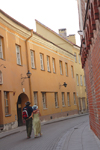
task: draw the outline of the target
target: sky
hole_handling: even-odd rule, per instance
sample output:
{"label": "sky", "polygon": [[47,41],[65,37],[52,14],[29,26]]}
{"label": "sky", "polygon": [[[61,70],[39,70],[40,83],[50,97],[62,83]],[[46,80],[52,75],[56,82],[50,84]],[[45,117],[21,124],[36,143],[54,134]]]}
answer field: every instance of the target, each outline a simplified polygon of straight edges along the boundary
{"label": "sky", "polygon": [[76,43],[79,47],[80,45],[80,36],[78,35],[79,27],[78,9],[77,4],[77,0],[1,0],[0,5],[0,9],[2,10],[13,18],[15,19],[29,28],[34,30],[35,32],[36,30],[35,19],[37,20],[57,33],[58,33],[58,29],[65,28],[67,29],[67,36],[71,34],[75,34],[76,36]]}

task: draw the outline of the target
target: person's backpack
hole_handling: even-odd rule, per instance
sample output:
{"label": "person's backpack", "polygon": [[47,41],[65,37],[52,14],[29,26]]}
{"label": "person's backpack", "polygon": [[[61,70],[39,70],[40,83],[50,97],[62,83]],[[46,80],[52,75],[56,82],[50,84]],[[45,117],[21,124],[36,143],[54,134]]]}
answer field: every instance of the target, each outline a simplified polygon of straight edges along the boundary
{"label": "person's backpack", "polygon": [[26,119],[30,116],[28,116],[28,112],[27,108],[24,108],[22,114],[23,118]]}

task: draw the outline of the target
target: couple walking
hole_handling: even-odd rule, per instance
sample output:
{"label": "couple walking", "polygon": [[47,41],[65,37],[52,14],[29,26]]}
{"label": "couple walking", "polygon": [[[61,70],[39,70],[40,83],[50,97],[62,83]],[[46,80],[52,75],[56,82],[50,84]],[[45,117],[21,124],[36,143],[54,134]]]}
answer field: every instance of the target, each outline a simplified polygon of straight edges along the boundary
{"label": "couple walking", "polygon": [[[41,137],[42,133],[41,135],[41,128],[40,117],[41,115],[37,105],[35,105],[32,107],[29,105],[32,104],[28,101],[24,104],[26,105],[23,109],[23,113],[24,111],[23,115],[24,113],[23,117],[26,121],[26,128],[27,134],[27,138],[30,138],[32,130],[32,124],[33,126],[33,127],[35,138],[38,136],[39,133]],[[25,118],[26,116],[26,120]]]}

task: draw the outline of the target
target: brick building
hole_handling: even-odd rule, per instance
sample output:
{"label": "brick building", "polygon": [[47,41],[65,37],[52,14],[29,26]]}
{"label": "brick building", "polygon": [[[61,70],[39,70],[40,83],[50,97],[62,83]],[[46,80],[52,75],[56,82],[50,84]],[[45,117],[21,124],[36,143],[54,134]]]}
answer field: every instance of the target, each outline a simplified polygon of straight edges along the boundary
{"label": "brick building", "polygon": [[100,140],[100,0],[77,0],[78,3],[79,17],[80,31],[79,31],[81,38],[81,48],[80,52],[81,54],[82,68],[84,68],[85,75],[86,79],[87,95],[88,97],[89,111],[90,127]]}

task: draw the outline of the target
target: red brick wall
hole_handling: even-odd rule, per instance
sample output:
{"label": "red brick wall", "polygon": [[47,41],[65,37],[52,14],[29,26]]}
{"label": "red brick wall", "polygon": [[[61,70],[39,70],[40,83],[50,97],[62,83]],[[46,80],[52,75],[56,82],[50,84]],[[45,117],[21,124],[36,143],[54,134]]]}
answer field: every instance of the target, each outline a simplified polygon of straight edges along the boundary
{"label": "red brick wall", "polygon": [[[99,10],[99,14],[97,11],[96,14],[97,16],[97,12],[99,16],[99,18],[97,17],[93,23],[94,24],[96,25],[96,29],[93,29],[92,27],[93,37],[94,38],[91,38],[90,46],[89,44],[87,48],[87,44],[85,42],[86,48],[83,47],[80,49],[84,50],[84,54],[83,55],[81,51],[81,54],[82,60],[86,60],[82,63],[84,63],[84,69],[86,81],[86,85],[88,101],[89,112],[90,126],[93,131],[97,136],[100,139],[100,9],[96,9],[97,10]],[[82,0],[82,6],[83,4],[82,11],[82,17],[84,21],[85,12],[84,2],[84,0]],[[87,24],[88,20],[86,20],[85,25],[85,30],[87,26]],[[91,3],[91,2],[95,2],[91,0],[91,1],[88,1],[90,6],[91,6]],[[87,30],[86,30],[85,31],[85,40],[86,38]],[[96,3],[95,5],[99,8],[100,4],[99,3],[99,7]],[[86,55],[87,49],[88,51],[87,57]],[[94,5],[94,3],[92,3],[93,4],[93,8],[95,8]],[[89,13],[87,13],[87,16],[88,16]],[[89,18],[87,17],[85,18],[87,19]],[[91,35],[89,34],[88,34],[89,36]],[[93,14],[94,15],[95,17],[95,14]],[[91,18],[93,17],[92,15]],[[89,38],[88,40],[90,40]]]}
{"label": "red brick wall", "polygon": [[89,110],[90,126],[91,128],[95,133],[98,137],[100,140],[100,39],[99,32],[96,40],[94,46],[91,46],[91,49],[89,51],[88,57],[85,63],[85,67],[84,68],[86,80],[87,90],[88,102],[89,106]]}

